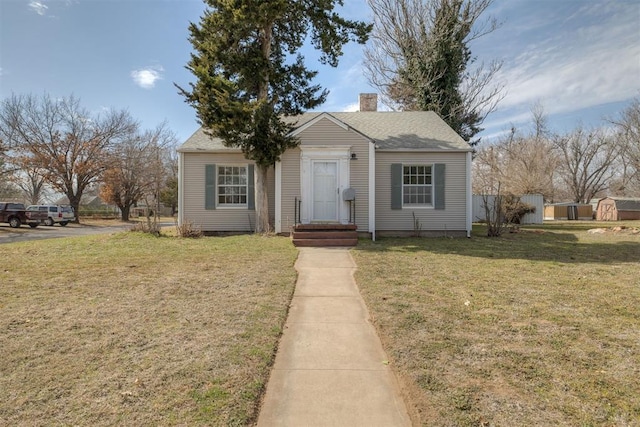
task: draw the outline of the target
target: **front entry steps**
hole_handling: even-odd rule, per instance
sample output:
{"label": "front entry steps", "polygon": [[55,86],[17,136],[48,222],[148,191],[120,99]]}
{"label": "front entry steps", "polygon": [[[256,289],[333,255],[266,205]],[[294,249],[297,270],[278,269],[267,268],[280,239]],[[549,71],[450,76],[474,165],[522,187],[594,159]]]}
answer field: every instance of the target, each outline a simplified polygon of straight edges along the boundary
{"label": "front entry steps", "polygon": [[307,247],[356,246],[358,240],[356,224],[298,224],[293,228],[292,239],[294,246],[299,247]]}

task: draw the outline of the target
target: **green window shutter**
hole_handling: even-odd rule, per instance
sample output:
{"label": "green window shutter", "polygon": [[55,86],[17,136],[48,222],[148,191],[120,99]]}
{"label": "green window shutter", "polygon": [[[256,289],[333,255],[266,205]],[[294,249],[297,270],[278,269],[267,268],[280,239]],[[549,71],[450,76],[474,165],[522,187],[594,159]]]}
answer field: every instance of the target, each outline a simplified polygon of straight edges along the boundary
{"label": "green window shutter", "polygon": [[247,171],[248,172],[247,177],[247,182],[248,186],[247,191],[247,204],[249,210],[255,210],[255,204],[254,171],[254,165],[249,163]]}
{"label": "green window shutter", "polygon": [[402,209],[402,191],[403,173],[403,169],[402,164],[393,163],[395,164],[391,164],[391,209]]}
{"label": "green window shutter", "polygon": [[441,210],[445,209],[445,164],[434,164],[434,184],[435,188],[434,195],[435,198],[434,203],[434,208]]}
{"label": "green window shutter", "polygon": [[205,209],[210,210],[215,209],[216,203],[216,168],[215,164],[209,164],[205,166]]}

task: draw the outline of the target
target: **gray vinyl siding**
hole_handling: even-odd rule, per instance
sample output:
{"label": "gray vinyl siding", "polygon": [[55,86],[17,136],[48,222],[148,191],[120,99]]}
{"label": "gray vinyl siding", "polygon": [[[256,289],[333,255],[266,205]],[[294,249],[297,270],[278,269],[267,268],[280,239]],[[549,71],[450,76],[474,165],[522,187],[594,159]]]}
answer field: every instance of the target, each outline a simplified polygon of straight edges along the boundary
{"label": "gray vinyl siding", "polygon": [[[424,231],[459,231],[466,230],[466,153],[385,152],[380,150],[376,154],[376,231],[414,231],[414,213]],[[445,208],[441,210],[432,208],[412,208],[392,209],[392,198],[391,167],[395,164],[434,164],[441,163],[446,165],[445,172]]]}
{"label": "gray vinyl siding", "polygon": [[[240,164],[244,163],[248,164],[253,163],[246,160],[241,153],[188,153],[183,154],[184,158],[183,179],[183,206],[181,206],[184,221],[190,221],[204,231],[213,231],[246,232],[253,231],[255,227],[255,210],[250,210],[246,208],[227,208],[205,209],[205,173],[206,165],[220,165],[233,163]],[[268,174],[269,220],[273,223],[275,215],[275,175],[272,167]]]}
{"label": "gray vinyl siding", "polygon": [[301,199],[300,156],[301,152],[299,148],[295,148],[287,151],[281,157],[281,220],[281,232],[286,233],[291,232],[291,228],[295,223],[295,198]]}
{"label": "gray vinyl siding", "polygon": [[[356,154],[357,160],[350,160],[350,186],[356,190],[356,209],[355,214],[358,230],[367,232],[369,225],[369,181],[368,170],[370,141],[360,134],[351,130],[346,130],[327,119],[323,119],[298,134],[302,145],[329,146],[351,146],[351,152]],[[294,198],[300,195],[300,148],[286,152],[282,157],[282,232],[288,232],[287,223],[289,217],[292,226],[294,215]]]}

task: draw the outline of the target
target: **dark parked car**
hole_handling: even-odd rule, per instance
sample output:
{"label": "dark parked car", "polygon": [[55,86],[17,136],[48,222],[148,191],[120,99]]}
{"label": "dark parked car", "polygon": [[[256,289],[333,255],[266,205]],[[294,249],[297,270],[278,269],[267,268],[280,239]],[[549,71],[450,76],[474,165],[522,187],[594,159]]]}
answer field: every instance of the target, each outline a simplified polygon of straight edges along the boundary
{"label": "dark parked car", "polygon": [[15,228],[20,227],[23,223],[28,225],[33,228],[37,227],[42,222],[47,218],[46,212],[31,211],[27,211],[23,203],[4,202],[0,202],[0,222],[9,223],[10,227]]}

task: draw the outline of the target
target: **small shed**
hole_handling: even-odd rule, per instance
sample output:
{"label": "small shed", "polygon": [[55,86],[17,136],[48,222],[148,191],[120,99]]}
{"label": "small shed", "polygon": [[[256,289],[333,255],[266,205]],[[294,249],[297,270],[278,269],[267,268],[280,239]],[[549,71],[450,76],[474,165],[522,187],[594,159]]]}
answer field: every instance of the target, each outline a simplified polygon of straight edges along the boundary
{"label": "small shed", "polygon": [[545,205],[544,212],[544,220],[593,220],[593,208],[591,204],[584,204],[572,202],[566,202],[564,203],[560,203]]}
{"label": "small shed", "polygon": [[640,198],[607,197],[602,199],[598,202],[596,213],[596,219],[602,221],[638,220],[640,220]]}

